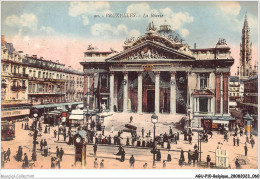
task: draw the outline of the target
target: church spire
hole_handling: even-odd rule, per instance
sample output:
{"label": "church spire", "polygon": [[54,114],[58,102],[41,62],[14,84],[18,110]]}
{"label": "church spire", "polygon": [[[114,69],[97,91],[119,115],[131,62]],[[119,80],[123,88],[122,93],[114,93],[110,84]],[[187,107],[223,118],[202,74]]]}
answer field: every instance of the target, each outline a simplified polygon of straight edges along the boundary
{"label": "church spire", "polygon": [[241,78],[245,78],[249,77],[252,73],[251,58],[252,60],[252,44],[250,41],[250,33],[249,26],[247,18],[247,13],[245,14],[244,25],[242,31],[242,42],[240,45],[240,73],[239,73]]}

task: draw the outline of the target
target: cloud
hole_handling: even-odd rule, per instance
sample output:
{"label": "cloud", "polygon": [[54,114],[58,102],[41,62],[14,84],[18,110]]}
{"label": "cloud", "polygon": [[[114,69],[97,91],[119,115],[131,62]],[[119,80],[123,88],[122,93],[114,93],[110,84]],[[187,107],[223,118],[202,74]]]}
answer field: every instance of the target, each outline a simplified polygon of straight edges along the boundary
{"label": "cloud", "polygon": [[187,37],[185,36],[189,35],[189,31],[186,29],[181,29],[180,33],[181,31],[181,36],[183,37]]}
{"label": "cloud", "polygon": [[37,29],[38,19],[36,15],[32,13],[25,13],[23,14],[19,17],[15,16],[17,15],[12,15],[8,16],[5,20],[5,22],[8,26],[19,27],[26,27],[32,30],[36,30]]}
{"label": "cloud", "polygon": [[51,34],[55,32],[56,31],[52,28],[48,26],[42,26],[40,29],[40,31],[44,32],[48,34]]}
{"label": "cloud", "polygon": [[140,15],[146,14],[150,14],[151,10],[151,9],[148,3],[144,2],[140,3],[136,3],[130,4],[127,8],[126,13],[134,13],[139,16]]}
{"label": "cloud", "polygon": [[107,13],[111,13],[110,9],[109,11],[110,6],[109,2],[71,2],[70,4],[69,11],[69,15],[73,17],[79,17],[82,21],[83,25],[86,26],[89,24],[89,18],[94,16],[95,15],[103,15]]}
{"label": "cloud", "polygon": [[[142,14],[147,14],[149,18],[147,18],[147,21],[153,21],[157,28],[161,25],[163,21],[165,21],[175,30],[181,30],[185,25],[193,22],[194,21],[194,17],[192,16],[187,12],[173,12],[172,9],[168,8],[161,9],[157,10],[156,9],[152,9],[148,3],[144,2],[140,3],[134,3],[130,4],[127,8],[126,13],[134,13],[138,16],[140,15],[141,17],[144,15]],[[149,15],[154,14],[160,15],[159,14],[163,15],[163,18],[154,18]],[[184,36],[187,36],[189,34],[187,29],[185,29],[184,31],[183,29]],[[138,18],[135,19],[138,20],[143,20],[143,18]],[[140,10],[141,8],[141,12]]]}
{"label": "cloud", "polygon": [[240,12],[241,8],[240,4],[237,2],[215,2],[216,6],[223,12],[226,14],[237,16]]}
{"label": "cloud", "polygon": [[95,23],[91,28],[91,33],[95,36],[101,36],[99,35],[106,36],[123,36],[128,35],[133,36],[135,37],[140,36],[140,32],[134,29],[129,32],[127,26],[122,24],[120,24],[117,26],[112,26],[111,24],[105,23]]}

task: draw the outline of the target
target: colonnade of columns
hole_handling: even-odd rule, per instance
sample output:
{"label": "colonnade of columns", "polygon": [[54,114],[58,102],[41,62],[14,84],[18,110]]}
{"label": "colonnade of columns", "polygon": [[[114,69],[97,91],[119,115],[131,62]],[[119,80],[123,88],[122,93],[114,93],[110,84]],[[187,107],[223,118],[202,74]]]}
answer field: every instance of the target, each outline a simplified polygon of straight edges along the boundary
{"label": "colonnade of columns", "polygon": [[[175,72],[173,72],[172,74],[171,72],[170,91],[171,91],[170,96],[170,113],[172,114],[176,114],[176,91]],[[143,89],[142,84],[143,86],[142,72],[138,72],[138,77],[137,104],[137,111],[138,113],[142,113],[142,103]],[[155,106],[155,113],[159,113],[160,105],[160,72],[155,72]],[[124,72],[123,85],[123,112],[128,112],[128,72]],[[114,79],[114,74],[112,71],[110,74],[110,111],[113,112],[114,100],[114,86],[115,88]]]}

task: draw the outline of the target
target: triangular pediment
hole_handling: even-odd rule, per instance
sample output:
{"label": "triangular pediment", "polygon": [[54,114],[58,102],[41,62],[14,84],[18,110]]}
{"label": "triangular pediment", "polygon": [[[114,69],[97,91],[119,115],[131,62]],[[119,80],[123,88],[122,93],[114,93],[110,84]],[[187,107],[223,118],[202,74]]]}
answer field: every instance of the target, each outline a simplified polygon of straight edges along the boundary
{"label": "triangular pediment", "polygon": [[185,53],[185,49],[184,48],[180,49],[184,52],[182,52],[172,48],[170,48],[149,40],[148,40],[144,42],[127,49],[120,53],[105,60],[108,62],[131,61],[137,61],[135,62],[142,61],[146,61],[163,60],[161,61],[170,60],[174,60],[185,61],[187,60],[192,61],[196,59],[191,55],[188,55],[188,53]]}

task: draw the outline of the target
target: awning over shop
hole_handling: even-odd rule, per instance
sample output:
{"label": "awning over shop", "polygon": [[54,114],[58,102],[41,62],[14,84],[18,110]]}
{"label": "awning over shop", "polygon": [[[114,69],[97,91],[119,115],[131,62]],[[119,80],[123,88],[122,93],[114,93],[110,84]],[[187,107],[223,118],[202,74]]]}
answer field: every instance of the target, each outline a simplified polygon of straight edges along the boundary
{"label": "awning over shop", "polygon": [[63,106],[68,105],[69,106],[77,104],[83,104],[83,102],[76,102],[72,103],[59,103],[53,104],[41,105],[31,106],[38,109],[45,108],[49,108]]}
{"label": "awning over shop", "polygon": [[80,115],[76,114],[71,114],[69,118],[71,120],[83,120],[84,118],[83,114]]}
{"label": "awning over shop", "polygon": [[214,120],[211,122],[218,124],[228,124],[230,122],[228,121],[218,120]]}
{"label": "awning over shop", "polygon": [[[206,120],[221,121],[235,121],[236,119],[230,116],[206,116],[208,117],[204,117],[201,119]],[[218,122],[213,122],[216,123]]]}

